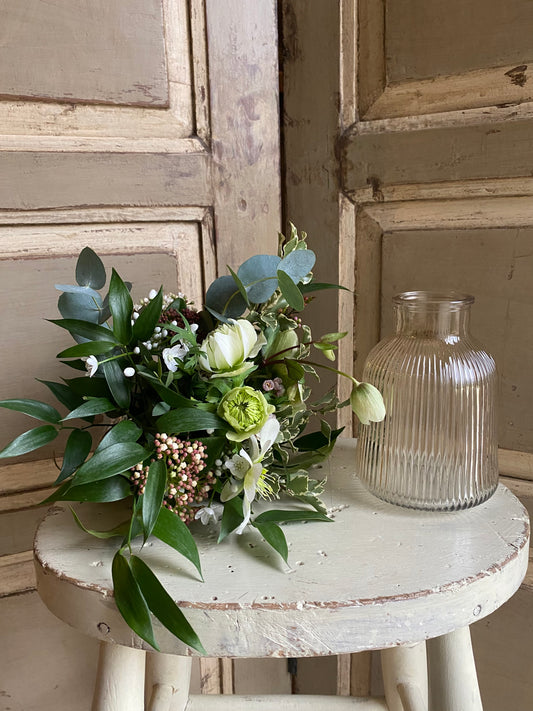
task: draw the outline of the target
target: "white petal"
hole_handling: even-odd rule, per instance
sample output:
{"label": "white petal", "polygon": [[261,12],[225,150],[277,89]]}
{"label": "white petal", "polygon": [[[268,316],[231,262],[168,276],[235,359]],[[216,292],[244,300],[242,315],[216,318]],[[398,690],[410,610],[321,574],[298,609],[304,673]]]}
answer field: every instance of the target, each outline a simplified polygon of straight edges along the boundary
{"label": "white petal", "polygon": [[250,503],[245,497],[243,501],[243,509],[244,519],[240,525],[235,530],[235,534],[241,535],[246,527],[250,519],[251,512]]}
{"label": "white petal", "polygon": [[259,461],[260,456],[260,452],[257,437],[253,435],[249,437],[250,457],[252,463]]}
{"label": "white petal", "polygon": [[273,416],[269,417],[257,436],[260,440],[261,444],[261,456],[262,458],[273,445],[279,433],[280,427],[279,421]]}
{"label": "white petal", "polygon": [[240,319],[235,324],[239,330],[243,348],[243,359],[247,357],[257,343],[257,334],[252,324],[245,319]]}

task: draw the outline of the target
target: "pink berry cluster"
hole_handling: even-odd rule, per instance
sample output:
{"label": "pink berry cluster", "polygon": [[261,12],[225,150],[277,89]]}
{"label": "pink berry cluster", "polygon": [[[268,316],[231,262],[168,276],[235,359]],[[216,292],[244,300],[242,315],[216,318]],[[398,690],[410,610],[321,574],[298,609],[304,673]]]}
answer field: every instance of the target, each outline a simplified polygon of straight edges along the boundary
{"label": "pink berry cluster", "polygon": [[[212,471],[206,471],[207,452],[203,443],[199,441],[182,440],[177,437],[163,433],[158,433],[155,438],[156,458],[165,460],[167,471],[167,486],[163,502],[164,506],[175,513],[187,524],[193,520],[196,510],[191,504],[203,502],[206,498],[216,480]],[[143,493],[150,467],[139,464],[133,468],[130,478],[139,493]]]}
{"label": "pink berry cluster", "polygon": [[264,391],[269,392],[273,391],[275,396],[280,396],[285,393],[285,389],[282,381],[280,377],[276,377],[273,379],[268,379],[263,382],[262,386]]}

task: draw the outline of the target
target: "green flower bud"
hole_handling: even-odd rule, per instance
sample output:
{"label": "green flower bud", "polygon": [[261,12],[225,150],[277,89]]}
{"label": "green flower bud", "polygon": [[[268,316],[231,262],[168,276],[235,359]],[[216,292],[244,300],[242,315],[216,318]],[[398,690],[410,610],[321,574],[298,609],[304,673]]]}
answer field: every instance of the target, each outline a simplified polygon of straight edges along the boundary
{"label": "green flower bud", "polygon": [[386,412],[382,396],[378,389],[369,383],[362,383],[354,385],[350,398],[350,403],[353,411],[357,416],[362,424],[367,425],[372,421],[379,422],[384,419]]}
{"label": "green flower bud", "polygon": [[279,353],[280,353],[285,357],[292,357],[297,351],[298,342],[298,337],[294,329],[288,329],[290,330],[281,331],[276,335],[267,352],[267,357],[271,357]]}
{"label": "green flower bud", "polygon": [[260,431],[270,415],[275,411],[275,407],[267,402],[262,392],[248,386],[234,388],[224,395],[219,404],[217,412],[235,431],[226,433],[227,438],[233,441],[241,441]]}

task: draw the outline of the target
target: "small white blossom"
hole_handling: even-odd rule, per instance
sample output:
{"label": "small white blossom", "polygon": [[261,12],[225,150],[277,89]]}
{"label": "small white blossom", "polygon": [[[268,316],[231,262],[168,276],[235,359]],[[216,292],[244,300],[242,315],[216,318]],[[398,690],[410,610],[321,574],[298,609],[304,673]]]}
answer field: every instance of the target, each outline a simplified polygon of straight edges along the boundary
{"label": "small white blossom", "polygon": [[182,361],[189,350],[189,346],[181,340],[171,348],[165,348],[162,353],[163,360],[169,371],[174,372],[177,370],[177,361]]}
{"label": "small white blossom", "polygon": [[135,347],[133,351],[134,354],[140,354],[140,349],[139,347]]}
{"label": "small white blossom", "polygon": [[204,506],[197,511],[195,515],[195,519],[200,520],[202,524],[207,525],[211,520],[216,521],[216,515],[214,510],[209,506]]}
{"label": "small white blossom", "polygon": [[91,377],[95,374],[98,369],[99,365],[99,361],[97,359],[95,355],[90,355],[85,359],[85,366],[88,373],[89,377]]}
{"label": "small white blossom", "polygon": [[152,300],[156,297],[158,292],[154,289],[152,289],[149,293],[148,297],[151,301]]}
{"label": "small white blossom", "polygon": [[193,332],[191,333],[195,333],[198,331],[199,325],[195,323],[194,323],[190,325],[190,330]]}
{"label": "small white blossom", "polygon": [[131,378],[132,377],[135,375],[135,369],[132,367],[126,367],[123,372],[125,377]]}

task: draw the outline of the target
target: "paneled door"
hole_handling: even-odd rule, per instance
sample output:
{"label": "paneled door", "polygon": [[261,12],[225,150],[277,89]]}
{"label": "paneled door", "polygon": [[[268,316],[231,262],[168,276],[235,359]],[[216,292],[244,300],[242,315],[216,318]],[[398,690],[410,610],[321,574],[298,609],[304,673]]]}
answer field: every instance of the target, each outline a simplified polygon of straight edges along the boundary
{"label": "paneled door", "polygon": [[[533,4],[528,0],[447,0],[341,0],[338,4],[313,0],[283,0],[285,182],[287,215],[311,234],[310,244],[324,255],[324,279],[337,280],[354,290],[351,295],[344,293],[317,314],[317,322],[337,315],[337,330],[349,332],[339,348],[340,368],[359,376],[370,348],[393,330],[391,296],[403,290],[452,288],[474,294],[472,333],[494,353],[500,372],[499,434],[501,474],[514,478],[506,481],[530,503],[533,490],[533,244]],[[497,655],[508,645],[514,649],[531,649],[531,616],[525,626],[493,639],[494,650],[482,649],[484,692],[488,709],[512,708],[506,693],[514,683],[513,709],[527,705],[531,685],[502,680]],[[368,662],[357,656],[352,669],[351,692],[368,689],[370,681]],[[339,691],[350,691],[350,660],[339,660]],[[349,417],[343,417],[348,432],[356,432]]]}
{"label": "paneled door", "polygon": [[[276,249],[280,218],[277,10],[275,0],[46,0],[1,0],[0,8],[0,398],[17,397],[48,399],[48,389],[34,379],[59,380],[62,374],[54,361],[63,344],[58,329],[44,320],[57,317],[55,283],[71,283],[77,253],[88,244],[133,284],[134,299],[163,284],[167,291],[181,290],[200,305],[205,287],[218,274],[255,253]],[[62,455],[59,446],[27,456],[28,461],[0,466],[0,597],[20,593],[33,587],[31,550],[34,525],[43,512],[33,505],[44,498],[57,474],[51,457]],[[69,648],[74,642],[41,619],[31,594],[2,599],[3,619],[14,621],[9,630],[3,629],[5,650],[12,642],[7,676],[17,688],[4,691],[21,708],[33,708],[18,659],[43,640],[40,657],[63,659],[66,677],[88,684]],[[206,660],[200,669],[204,690],[232,687],[231,665]],[[24,417],[0,412],[0,448],[27,427]],[[56,697],[69,708],[68,695],[80,692],[60,675]],[[34,618],[45,632],[30,634],[28,620]],[[43,663],[44,688],[54,689]]]}

